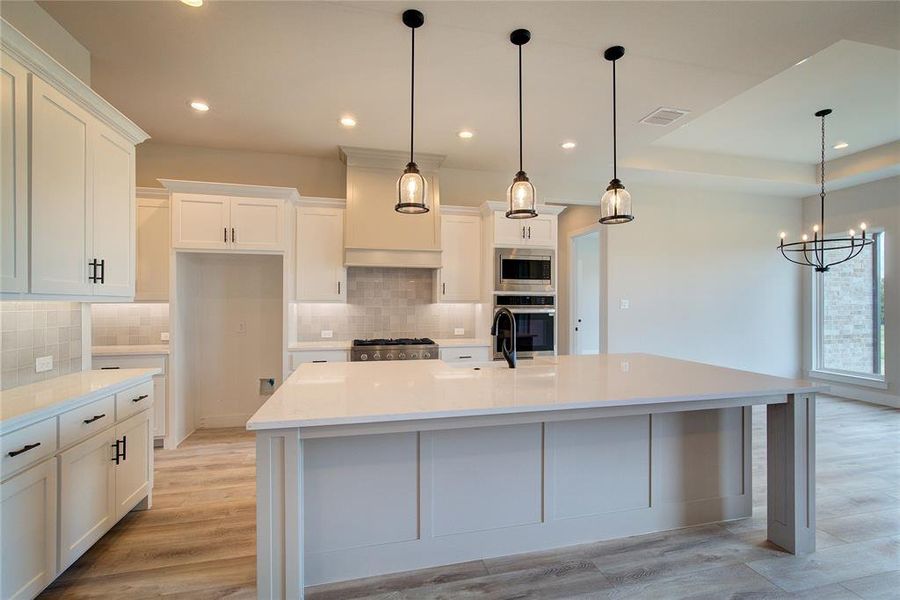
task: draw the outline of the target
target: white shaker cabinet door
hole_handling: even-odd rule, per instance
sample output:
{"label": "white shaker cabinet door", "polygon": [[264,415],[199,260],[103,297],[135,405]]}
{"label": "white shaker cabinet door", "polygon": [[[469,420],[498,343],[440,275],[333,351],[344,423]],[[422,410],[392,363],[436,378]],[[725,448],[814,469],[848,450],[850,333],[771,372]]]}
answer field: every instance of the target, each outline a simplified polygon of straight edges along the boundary
{"label": "white shaker cabinet door", "polygon": [[526,243],[531,246],[555,247],[557,239],[557,217],[554,215],[545,215],[541,214],[536,217],[522,221],[526,228]]}
{"label": "white shaker cabinet door", "polygon": [[344,210],[339,208],[311,207],[299,207],[297,214],[297,234],[296,293],[298,302],[346,302],[346,270],[344,266],[344,251],[343,226]]}
{"label": "white shaker cabinet door", "polygon": [[22,66],[4,53],[0,53],[0,292],[27,292],[27,227],[28,173],[27,157],[28,151],[28,73]]}
{"label": "white shaker cabinet door", "polygon": [[4,600],[31,600],[53,580],[57,573],[57,458],[52,458],[40,463],[0,484],[0,588],[0,597]]}
{"label": "white shaker cabinet door", "polygon": [[93,295],[129,297],[134,296],[134,238],[135,232],[133,200],[134,172],[134,146],[104,126],[97,124],[91,139],[92,153],[92,181],[93,259],[100,261],[99,280],[93,286]]}
{"label": "white shaker cabinet door", "polygon": [[284,235],[283,201],[278,199],[233,197],[231,201],[230,212],[230,232],[231,248],[243,250],[278,251],[283,249]]}
{"label": "white shaker cabinet door", "polygon": [[33,75],[32,79],[31,218],[31,292],[39,294],[59,294],[88,295],[93,292],[88,263],[95,257],[89,255],[92,225],[88,184],[89,162],[89,117],[86,112],[65,96]]}
{"label": "white shaker cabinet door", "polygon": [[442,268],[440,272],[441,285],[438,291],[438,299],[442,302],[479,302],[480,285],[481,239],[481,220],[478,216],[456,215],[448,215],[442,216]]}
{"label": "white shaker cabinet door", "polygon": [[172,245],[177,248],[194,249],[223,250],[228,248],[230,239],[229,222],[230,197],[187,193],[177,193],[172,195]]}
{"label": "white shaker cabinet door", "polygon": [[506,218],[505,213],[501,211],[496,211],[493,216],[494,230],[494,244],[498,246],[504,246],[513,247],[526,245],[526,219],[512,219]]}
{"label": "white shaker cabinet door", "polygon": [[116,522],[132,509],[149,493],[150,487],[152,464],[151,449],[150,410],[145,410],[115,426],[115,439],[120,441],[120,445],[122,457],[116,467]]}
{"label": "white shaker cabinet door", "polygon": [[139,198],[137,199],[136,216],[137,225],[136,244],[136,272],[135,301],[168,301],[169,277],[170,222],[169,200],[160,198]]}
{"label": "white shaker cabinet door", "polygon": [[60,455],[60,530],[59,551],[61,571],[69,566],[116,523],[115,494],[116,490],[115,453],[115,428],[110,428],[78,444]]}

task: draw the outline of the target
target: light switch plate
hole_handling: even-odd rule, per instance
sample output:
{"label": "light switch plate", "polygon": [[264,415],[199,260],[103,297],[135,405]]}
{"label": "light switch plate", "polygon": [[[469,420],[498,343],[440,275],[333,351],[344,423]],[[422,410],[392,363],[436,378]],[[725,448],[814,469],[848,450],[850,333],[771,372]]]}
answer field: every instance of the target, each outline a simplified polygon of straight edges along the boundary
{"label": "light switch plate", "polygon": [[241,334],[245,334],[247,330],[246,322],[242,320],[238,322],[237,329],[237,333]]}
{"label": "light switch plate", "polygon": [[169,341],[169,332],[161,332],[160,337],[160,341],[167,342]]}
{"label": "light switch plate", "polygon": [[454,328],[454,335],[459,336],[465,335],[465,329],[463,328]]}
{"label": "light switch plate", "polygon": [[630,301],[627,299],[620,299],[620,309],[625,310],[629,309],[630,307]]}
{"label": "light switch plate", "polygon": [[53,359],[52,355],[45,356],[36,358],[35,363],[35,369],[36,373],[39,373],[49,371],[53,369]]}
{"label": "light switch plate", "polygon": [[332,338],[333,336],[333,330],[321,330],[321,338]]}

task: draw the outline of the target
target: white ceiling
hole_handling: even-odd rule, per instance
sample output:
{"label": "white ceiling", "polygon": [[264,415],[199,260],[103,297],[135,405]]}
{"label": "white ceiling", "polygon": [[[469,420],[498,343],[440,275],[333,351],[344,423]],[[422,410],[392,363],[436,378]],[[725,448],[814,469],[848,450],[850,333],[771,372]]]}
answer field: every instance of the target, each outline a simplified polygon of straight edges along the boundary
{"label": "white ceiling", "polygon": [[[447,155],[446,167],[513,171],[517,161],[516,52],[506,36],[517,26],[532,29],[533,39],[525,48],[525,169],[604,182],[611,176],[610,68],[601,55],[606,46],[624,44],[627,53],[619,64],[620,159],[639,158],[658,140],[668,149],[712,151],[811,163],[808,105],[829,105],[847,116],[867,89],[880,97],[876,110],[855,116],[846,126],[866,135],[847,140],[862,147],[890,131],[882,108],[896,98],[900,75],[883,71],[900,46],[900,2],[418,2],[427,22],[417,35],[417,150]],[[40,1],[43,7],[92,52],[92,86],[157,140],[171,143],[336,157],[338,144],[403,150],[408,142],[409,33],[398,17],[411,4],[395,2],[261,2],[209,0],[198,10],[176,2],[120,2]],[[689,126],[679,130],[638,124],[641,118],[661,105],[689,109]],[[817,74],[809,81],[791,76],[796,61],[815,55],[806,65]],[[840,40],[859,41],[838,59],[819,61],[817,53],[841,50]],[[213,110],[200,117],[185,106],[189,98],[207,99]],[[360,121],[354,130],[341,129],[336,120],[347,112]],[[462,141],[455,134],[462,127],[475,130],[475,139]],[[571,138],[579,142],[575,151],[563,152],[558,144]],[[878,57],[878,68],[869,70],[866,49]],[[854,86],[832,85],[853,75]],[[758,93],[768,85],[775,85],[779,94]],[[765,148],[765,136],[777,136],[778,143]]]}

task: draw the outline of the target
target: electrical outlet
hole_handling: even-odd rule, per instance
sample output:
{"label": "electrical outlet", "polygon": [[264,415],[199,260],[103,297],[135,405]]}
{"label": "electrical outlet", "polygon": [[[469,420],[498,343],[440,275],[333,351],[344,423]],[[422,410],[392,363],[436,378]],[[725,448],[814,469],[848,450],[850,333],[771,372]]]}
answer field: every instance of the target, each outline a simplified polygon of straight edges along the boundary
{"label": "electrical outlet", "polygon": [[45,356],[36,358],[35,363],[35,369],[36,373],[39,373],[49,371],[53,369],[53,359],[52,355]]}
{"label": "electrical outlet", "polygon": [[321,338],[332,338],[333,336],[333,330],[321,330]]}
{"label": "electrical outlet", "polygon": [[169,332],[161,332],[160,335],[160,341],[167,342],[169,341]]}
{"label": "electrical outlet", "polygon": [[630,308],[630,301],[627,299],[620,299],[620,309],[622,310],[626,310]]}
{"label": "electrical outlet", "polygon": [[237,329],[237,333],[240,334],[245,334],[247,330],[246,322],[242,320],[238,322]]}
{"label": "electrical outlet", "polygon": [[465,329],[463,328],[454,328],[454,335],[456,336],[460,336],[465,335]]}

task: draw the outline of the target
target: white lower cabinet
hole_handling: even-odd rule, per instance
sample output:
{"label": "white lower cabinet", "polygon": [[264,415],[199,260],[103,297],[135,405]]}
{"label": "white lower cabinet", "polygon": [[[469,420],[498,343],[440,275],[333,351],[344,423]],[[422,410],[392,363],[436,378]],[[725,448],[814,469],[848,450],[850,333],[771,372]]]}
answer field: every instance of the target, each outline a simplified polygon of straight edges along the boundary
{"label": "white lower cabinet", "polygon": [[470,347],[452,347],[440,349],[440,359],[446,362],[485,362],[490,360],[490,348],[486,346],[472,346]]}
{"label": "white lower cabinet", "polygon": [[290,353],[290,358],[291,370],[294,370],[302,364],[309,363],[347,362],[349,359],[349,353],[345,350],[313,350],[309,351],[296,351]]}
{"label": "white lower cabinet", "polygon": [[0,599],[32,599],[57,576],[57,459],[54,457],[36,465],[0,484],[0,578]]}
{"label": "white lower cabinet", "polygon": [[111,427],[60,454],[60,496],[63,500],[60,505],[60,532],[59,549],[60,571],[64,570],[114,525],[117,519],[116,506],[116,491],[117,485],[115,458],[116,427]]}
{"label": "white lower cabinet", "polygon": [[115,465],[115,486],[116,520],[121,518],[136,506],[138,502],[148,495],[151,483],[152,470],[150,418],[150,411],[146,410],[117,425],[115,429],[115,440],[118,444],[119,458]]}

